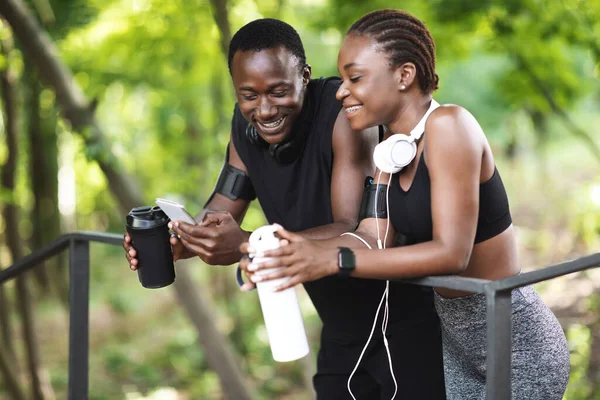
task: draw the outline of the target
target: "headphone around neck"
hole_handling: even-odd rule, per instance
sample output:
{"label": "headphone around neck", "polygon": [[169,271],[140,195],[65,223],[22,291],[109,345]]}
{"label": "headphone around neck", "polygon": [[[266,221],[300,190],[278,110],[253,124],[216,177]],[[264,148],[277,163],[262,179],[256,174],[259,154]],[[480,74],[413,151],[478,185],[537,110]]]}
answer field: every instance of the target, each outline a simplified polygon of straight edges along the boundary
{"label": "headphone around neck", "polygon": [[[304,143],[304,136],[303,132],[291,132],[291,138],[281,143],[270,144],[263,139],[258,133],[255,128],[251,123],[248,123],[246,130],[246,136],[250,143],[259,147],[267,150],[270,155],[276,159],[279,164],[286,164],[290,163],[296,159],[300,153]],[[299,130],[304,131],[304,126]]]}
{"label": "headphone around neck", "polygon": [[380,171],[391,174],[399,172],[405,167],[410,164],[415,157],[417,152],[417,142],[424,133],[425,124],[428,117],[434,110],[441,105],[432,99],[430,107],[409,135],[401,134],[394,134],[384,141],[378,144],[374,149],[373,158],[375,164]]}

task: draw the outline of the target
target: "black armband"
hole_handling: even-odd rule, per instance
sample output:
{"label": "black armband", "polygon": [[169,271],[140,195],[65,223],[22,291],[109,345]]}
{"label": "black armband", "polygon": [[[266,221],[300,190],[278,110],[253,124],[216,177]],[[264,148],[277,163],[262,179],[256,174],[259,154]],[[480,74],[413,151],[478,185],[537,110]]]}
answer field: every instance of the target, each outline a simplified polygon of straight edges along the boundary
{"label": "black armband", "polygon": [[380,218],[384,219],[388,217],[387,212],[387,205],[386,194],[388,186],[387,185],[367,183],[364,189],[362,199],[359,216],[359,222],[364,219],[369,218]]}
{"label": "black armband", "polygon": [[219,193],[233,200],[240,198],[248,200],[252,200],[256,198],[256,195],[250,179],[243,171],[227,163],[222,169],[215,188],[215,192]]}
{"label": "black armband", "polygon": [[229,162],[229,146],[232,144],[228,144],[225,155],[225,160],[215,187],[213,191],[204,205],[205,209],[211,201],[216,193],[222,194],[228,198],[234,200],[240,198],[248,200],[254,200],[256,195],[250,179],[243,171],[230,165]]}

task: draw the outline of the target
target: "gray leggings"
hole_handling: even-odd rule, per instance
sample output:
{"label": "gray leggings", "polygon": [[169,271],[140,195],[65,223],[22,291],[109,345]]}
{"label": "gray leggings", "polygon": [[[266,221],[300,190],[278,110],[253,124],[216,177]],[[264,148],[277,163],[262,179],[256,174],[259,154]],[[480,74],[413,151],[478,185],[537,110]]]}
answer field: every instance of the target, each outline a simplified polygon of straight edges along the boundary
{"label": "gray leggings", "polygon": [[[569,351],[564,333],[556,318],[531,286],[512,290],[512,364],[511,379],[513,400],[561,400],[568,382],[570,368]],[[478,294],[456,298],[445,298],[436,293],[435,300],[436,308],[441,321],[447,400],[476,400],[485,399],[486,387],[486,299],[484,294]]]}

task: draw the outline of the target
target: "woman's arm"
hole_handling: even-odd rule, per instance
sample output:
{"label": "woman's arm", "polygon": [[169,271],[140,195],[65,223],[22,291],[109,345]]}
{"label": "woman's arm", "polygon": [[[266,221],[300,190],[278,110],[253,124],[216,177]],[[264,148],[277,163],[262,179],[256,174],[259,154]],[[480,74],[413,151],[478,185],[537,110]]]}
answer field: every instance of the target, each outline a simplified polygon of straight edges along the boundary
{"label": "woman's arm", "polygon": [[372,152],[378,140],[378,128],[370,128],[363,131],[354,131],[350,126],[343,109],[341,109],[334,124],[332,135],[332,142],[333,160],[330,192],[333,223],[305,230],[299,233],[307,239],[325,239],[334,238],[347,231],[353,230],[357,223],[365,178],[373,172],[374,166],[372,159]]}
{"label": "woman's arm", "polygon": [[402,278],[419,276],[462,273],[468,264],[473,247],[479,212],[479,191],[482,161],[485,143],[484,134],[474,117],[463,108],[456,106],[444,106],[434,112],[427,122],[423,156],[428,167],[431,185],[431,207],[433,227],[433,239],[425,243],[388,250],[375,258],[358,249],[356,253],[356,269],[352,276],[374,278]]}
{"label": "woman's arm", "polygon": [[[368,250],[360,248],[355,249],[356,268],[352,275],[356,277],[388,279],[444,274],[454,274],[462,272],[468,264],[473,246],[478,218],[480,174],[485,142],[484,134],[473,116],[459,106],[444,106],[435,111],[427,122],[423,156],[428,167],[431,184],[431,207],[433,226],[433,239],[425,243],[383,250]],[[338,273],[336,249],[316,244],[306,252],[286,252],[273,262],[291,266],[268,275],[253,278],[267,280],[287,276],[292,277],[287,283],[281,286],[281,290],[304,281]],[[295,236],[282,232],[282,237],[292,243],[301,241]],[[269,267],[266,263],[255,268]],[[273,253],[267,252],[265,256],[270,257]],[[309,265],[313,271],[305,271]]]}

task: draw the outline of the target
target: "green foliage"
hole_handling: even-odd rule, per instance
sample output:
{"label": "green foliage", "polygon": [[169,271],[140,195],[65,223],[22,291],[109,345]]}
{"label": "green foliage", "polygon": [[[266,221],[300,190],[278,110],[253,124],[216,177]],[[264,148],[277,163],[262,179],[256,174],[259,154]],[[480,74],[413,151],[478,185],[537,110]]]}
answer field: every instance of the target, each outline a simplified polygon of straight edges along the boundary
{"label": "green foliage", "polygon": [[587,367],[590,355],[590,328],[580,325],[573,325],[568,329],[567,336],[570,348],[571,366],[569,384],[564,397],[565,400],[581,400],[590,398],[591,393],[591,388],[590,383],[586,380]]}
{"label": "green foliage", "polygon": [[[296,2],[272,0],[238,0],[228,3],[232,32],[247,22],[263,16],[281,18],[295,26],[303,39],[314,76],[337,75],[337,51],[347,29],[366,12],[385,7],[403,8],[426,22],[436,41],[441,89],[434,95],[440,102],[462,104],[476,116],[490,140],[510,198],[524,267],[538,267],[598,250],[600,243],[600,184],[595,163],[584,147],[553,119],[549,97],[592,134],[599,123],[600,2],[577,0],[468,0],[392,1],[304,0]],[[124,222],[102,172],[94,160],[119,160],[142,188],[147,205],[156,197],[177,197],[193,213],[199,212],[213,187],[229,140],[230,118],[235,100],[225,59],[218,44],[220,36],[209,1],[107,0],[49,0],[56,22],[43,24],[59,46],[60,56],[74,72],[76,81],[89,99],[97,100],[96,117],[109,142],[107,146],[94,141],[94,132],[86,129],[76,134],[63,120],[57,128],[62,200],[74,201],[74,211],[63,211],[63,222],[68,232],[76,229],[122,232]],[[209,369],[195,331],[167,290],[151,292],[140,287],[136,274],[129,271],[121,249],[92,246],[91,353],[90,398],[99,400],[148,395],[172,387],[193,399],[217,399],[221,397],[219,378]],[[233,269],[196,266],[193,273],[195,281],[213,302],[218,328],[231,339],[241,357],[244,370],[259,399],[285,398],[301,399],[305,394],[300,363],[276,364],[272,359],[256,293],[223,293],[224,284],[214,284],[232,279]],[[592,385],[587,379],[591,328],[576,324],[568,329],[573,368],[567,398],[573,400],[589,398]],[[34,229],[26,214],[33,202],[28,186],[27,149],[21,145],[17,187],[14,192],[0,191],[0,204],[17,203],[22,212],[21,234],[24,240]],[[56,342],[48,342],[43,353],[57,398],[65,398],[67,383],[67,354],[55,355]],[[301,299],[312,348],[317,350],[320,321],[305,295]],[[530,115],[540,113],[548,127],[548,164],[540,160],[536,128]],[[57,304],[44,300],[39,323],[41,329],[55,325]],[[257,201],[244,219],[243,229],[251,230],[266,223]],[[26,61],[17,49],[0,62],[0,68],[9,64],[19,77]],[[42,110],[54,114],[55,95],[48,88],[42,92]],[[7,159],[3,128],[0,122],[0,169]],[[502,155],[509,148],[514,157],[509,160]],[[11,34],[2,24],[2,39]],[[0,246],[0,259],[6,260],[6,252]]]}
{"label": "green foliage", "polygon": [[577,210],[575,215],[571,222],[571,228],[588,248],[600,248],[600,180],[596,180],[588,184],[583,185],[579,188],[573,202],[574,209]]}
{"label": "green foliage", "polygon": [[[587,56],[580,56],[580,51],[594,50],[600,41],[600,34],[596,31],[595,36],[589,37],[590,23],[588,14],[600,13],[600,4],[584,8],[582,1],[552,1],[548,0],[506,1],[451,1],[437,0],[435,11],[440,22],[449,19],[462,21],[481,37],[488,51],[506,54],[513,65],[504,71],[502,76],[495,85],[506,103],[517,109],[525,107],[547,113],[552,111],[547,97],[552,98],[559,107],[568,108],[590,91],[594,86],[590,67],[586,72],[580,67],[585,64]],[[580,40],[584,37],[588,38],[585,42]]]}

